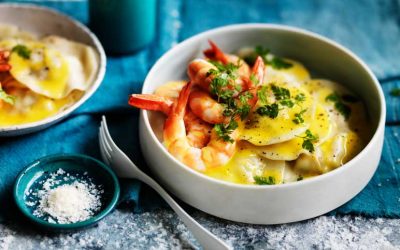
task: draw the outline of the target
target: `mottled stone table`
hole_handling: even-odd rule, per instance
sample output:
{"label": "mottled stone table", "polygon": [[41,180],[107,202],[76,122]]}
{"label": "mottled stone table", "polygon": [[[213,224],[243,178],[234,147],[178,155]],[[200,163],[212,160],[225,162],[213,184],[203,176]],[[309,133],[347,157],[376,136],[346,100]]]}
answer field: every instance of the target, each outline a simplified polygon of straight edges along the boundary
{"label": "mottled stone table", "polygon": [[[159,32],[152,46],[136,54],[125,57],[108,57],[107,76],[102,85],[94,96],[65,123],[61,123],[41,133],[0,142],[0,158],[3,162],[7,159],[17,160],[20,165],[20,169],[5,171],[6,166],[2,166],[2,179],[13,180],[16,174],[22,167],[40,156],[63,152],[85,153],[98,158],[98,145],[92,142],[97,140],[97,131],[100,114],[115,111],[114,117],[123,115],[127,94],[140,92],[141,86],[148,70],[160,56],[172,46],[185,39],[204,30],[234,23],[262,22],[292,25],[310,30],[331,38],[349,48],[362,58],[370,66],[381,82],[387,99],[387,123],[385,143],[382,165],[393,170],[386,175],[375,176],[370,189],[382,187],[382,183],[396,184],[397,172],[400,156],[398,152],[400,128],[399,116],[400,98],[389,96],[390,89],[400,87],[399,41],[400,27],[400,2],[395,0],[379,1],[372,0],[354,1],[322,1],[318,0],[296,1],[234,0],[226,1],[204,0],[159,0]],[[348,216],[324,216],[303,222],[276,226],[259,226],[234,223],[212,217],[200,212],[194,212],[193,216],[202,224],[237,249],[400,249],[400,219],[369,218]],[[151,212],[135,213],[125,210],[117,210],[93,228],[73,233],[46,235],[30,228],[29,224],[0,224],[0,249],[164,249],[195,248],[199,247],[192,236],[171,210],[160,209]],[[31,0],[12,0],[14,2],[39,4],[57,9],[85,23],[88,21],[86,0],[63,1]],[[394,204],[398,204],[400,197],[393,195],[383,196]],[[70,135],[68,139],[58,144],[51,143],[66,134]],[[131,148],[125,152],[137,152]],[[137,122],[126,125],[136,126]],[[133,147],[135,143],[125,143]],[[126,117],[133,116],[129,112]]]}
{"label": "mottled stone table", "polygon": [[[323,216],[302,222],[273,226],[248,225],[239,223],[234,223],[219,219],[197,211],[192,214],[199,222],[236,249],[400,249],[400,219],[370,219],[362,217],[346,216]],[[196,249],[200,247],[187,229],[172,211],[168,209],[159,209],[154,211],[136,214],[126,210],[116,210],[95,227],[77,232],[51,235],[40,233],[36,230],[24,228],[18,225],[0,225],[0,249],[135,249]]]}

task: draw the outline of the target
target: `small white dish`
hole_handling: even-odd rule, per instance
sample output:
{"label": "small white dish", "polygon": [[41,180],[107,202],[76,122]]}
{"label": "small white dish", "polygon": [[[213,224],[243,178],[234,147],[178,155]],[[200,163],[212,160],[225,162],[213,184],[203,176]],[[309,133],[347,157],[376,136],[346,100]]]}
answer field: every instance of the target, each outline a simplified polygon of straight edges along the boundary
{"label": "small white dish", "polygon": [[187,79],[186,70],[188,62],[198,56],[207,45],[207,40],[211,39],[227,52],[233,52],[243,47],[260,45],[267,46],[275,54],[300,61],[315,74],[344,84],[355,93],[362,98],[367,108],[373,132],[367,146],[353,159],[341,167],[320,176],[298,182],[272,186],[240,185],[217,180],[202,174],[184,165],[171,156],[157,137],[151,125],[147,111],[141,111],[140,124],[140,141],[143,153],[153,173],[167,189],[183,201],[207,213],[230,220],[247,223],[260,224],[273,224],[293,222],[315,217],[333,210],[350,200],[364,188],[372,177],[379,163],[383,144],[386,111],[384,95],[377,79],[365,63],[350,51],[333,41],[316,34],[301,29],[278,25],[260,24],[244,24],[222,27],[199,34],[177,45],[159,59],[153,67],[144,82],[143,93],[152,93],[159,86],[168,81],[180,79]]}
{"label": "small white dish", "polygon": [[92,46],[100,56],[99,67],[95,78],[90,87],[78,101],[69,107],[53,116],[51,116],[39,121],[25,124],[5,127],[0,129],[0,136],[13,136],[26,134],[38,131],[46,128],[66,117],[84,103],[87,99],[91,97],[100,85],[105,75],[106,63],[106,58],[103,47],[95,35],[85,26],[81,23],[66,16],[56,11],[50,9],[32,5],[18,4],[0,4],[0,23],[4,23],[17,26],[24,30],[40,35],[56,35]]}

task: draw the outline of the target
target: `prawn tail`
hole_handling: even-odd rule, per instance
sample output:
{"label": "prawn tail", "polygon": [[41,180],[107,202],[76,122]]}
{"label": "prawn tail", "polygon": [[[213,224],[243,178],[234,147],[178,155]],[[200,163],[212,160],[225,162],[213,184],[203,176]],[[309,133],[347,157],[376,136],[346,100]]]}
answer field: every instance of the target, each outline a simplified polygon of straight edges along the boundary
{"label": "prawn tail", "polygon": [[228,64],[229,63],[229,59],[225,53],[212,41],[210,39],[209,42],[211,48],[208,49],[203,51],[203,54],[209,59],[213,60],[218,61],[224,64]]}
{"label": "prawn tail", "polygon": [[190,80],[182,89],[179,95],[177,102],[173,105],[172,109],[172,113],[175,114],[183,119],[190,94],[191,88],[193,84]]}
{"label": "prawn tail", "polygon": [[156,111],[160,111],[167,115],[170,113],[172,106],[174,102],[173,98],[166,97],[150,94],[132,94],[129,98],[128,104],[132,106],[140,109]]}
{"label": "prawn tail", "polygon": [[263,59],[259,56],[258,56],[252,69],[252,75],[253,75],[255,79],[250,79],[248,80],[249,86],[249,91],[252,95],[253,97],[248,101],[253,110],[258,100],[257,91],[258,90],[257,85],[261,85],[263,83],[264,79],[264,74],[265,70],[264,69],[265,67]]}

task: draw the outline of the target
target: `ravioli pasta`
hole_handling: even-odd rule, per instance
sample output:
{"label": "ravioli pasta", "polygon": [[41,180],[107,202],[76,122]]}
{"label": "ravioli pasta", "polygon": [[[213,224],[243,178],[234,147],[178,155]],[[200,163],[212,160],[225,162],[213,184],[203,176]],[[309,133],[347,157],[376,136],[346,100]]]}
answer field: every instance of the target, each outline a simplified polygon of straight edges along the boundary
{"label": "ravioli pasta", "polygon": [[[224,167],[207,169],[206,174],[212,177],[236,183],[247,184],[256,183],[254,178],[259,176],[273,179],[275,184],[280,184],[292,182],[319,175],[330,171],[346,163],[362,150],[370,133],[364,105],[355,95],[338,83],[324,79],[312,79],[309,72],[301,63],[286,59],[294,65],[290,68],[277,70],[267,65],[265,70],[266,78],[263,84],[269,86],[273,84],[286,88],[294,95],[299,92],[304,93],[305,102],[290,109],[283,109],[275,119],[255,114],[251,116],[247,124],[240,124],[241,139],[239,148],[232,159]],[[341,97],[352,96],[354,100],[345,103],[351,110],[351,114],[347,119],[335,107],[335,102],[331,101],[327,97],[333,94]],[[309,131],[318,138],[314,143],[314,150],[311,152],[303,147],[305,131]],[[297,124],[292,119],[302,110],[306,110],[303,117],[304,122]]]}
{"label": "ravioli pasta", "polygon": [[[338,83],[325,79],[314,79],[304,65],[299,62],[290,59],[282,58],[278,63],[283,62],[290,66],[277,67],[267,61],[264,71],[264,81],[257,86],[260,96],[253,110],[244,121],[238,121],[239,138],[235,152],[227,164],[216,167],[209,167],[200,171],[211,177],[230,182],[242,184],[282,184],[297,181],[326,173],[341,166],[350,160],[361,151],[370,135],[370,130],[363,102],[355,95]],[[156,134],[162,140],[160,115],[153,113],[149,117]],[[242,59],[254,50],[242,49],[238,54]],[[161,91],[177,84],[172,82],[160,87],[156,94]],[[260,94],[261,89],[265,92]]]}
{"label": "ravioli pasta", "polygon": [[99,56],[92,47],[60,37],[53,35],[42,37],[21,30],[15,26],[0,23],[0,52],[4,58],[0,63],[9,65],[9,70],[0,71],[0,89],[2,98],[0,98],[0,127],[5,127],[38,121],[56,114],[70,106],[82,97],[92,83],[98,70]]}

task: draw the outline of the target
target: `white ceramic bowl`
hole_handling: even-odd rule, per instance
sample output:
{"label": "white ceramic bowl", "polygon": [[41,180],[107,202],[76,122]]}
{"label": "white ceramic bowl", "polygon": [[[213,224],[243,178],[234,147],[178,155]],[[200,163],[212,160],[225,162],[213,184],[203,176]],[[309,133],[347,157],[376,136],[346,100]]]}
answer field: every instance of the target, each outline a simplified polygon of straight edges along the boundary
{"label": "white ceramic bowl", "polygon": [[40,35],[58,35],[68,39],[86,44],[91,46],[96,50],[100,57],[100,64],[95,79],[89,88],[79,100],[71,106],[55,115],[36,122],[19,125],[0,128],[0,136],[12,136],[25,134],[38,131],[48,127],[64,118],[84,103],[98,88],[104,77],[106,65],[106,58],[103,47],[94,34],[85,26],[79,22],[53,10],[32,5],[10,4],[0,4],[0,23],[4,23],[18,26],[22,29]]}
{"label": "white ceramic bowl", "polygon": [[187,167],[172,157],[157,138],[150,124],[147,111],[142,111],[140,119],[140,141],[143,153],[152,171],[168,190],[185,202],[207,213],[230,220],[247,223],[262,224],[274,224],[298,221],[318,216],[334,209],[347,202],[362,190],[373,176],[380,159],[384,137],[385,105],[384,95],[374,74],[359,58],[347,49],[336,43],[319,35],[303,30],[286,26],[262,24],[245,24],[222,27],[199,34],[179,44],[161,57],[148,74],[143,87],[143,93],[152,93],[157,87],[170,80],[187,79],[186,68],[188,62],[197,56],[206,47],[208,38],[214,41],[226,52],[233,52],[244,46],[265,45],[278,55],[298,60],[318,75],[344,84],[360,96],[366,105],[374,132],[367,146],[353,159],[341,167],[323,175],[298,182],[280,185],[268,186],[246,185],[233,184],[208,177]]}

